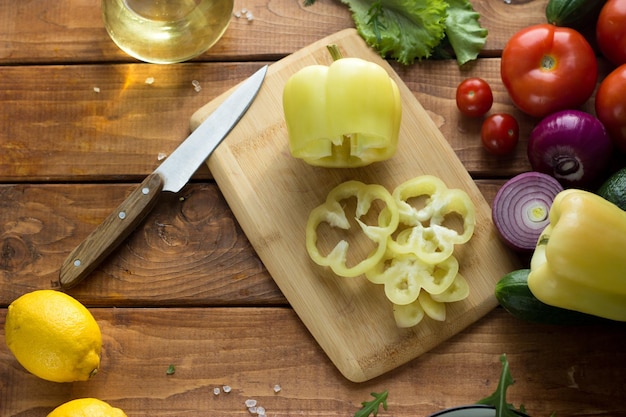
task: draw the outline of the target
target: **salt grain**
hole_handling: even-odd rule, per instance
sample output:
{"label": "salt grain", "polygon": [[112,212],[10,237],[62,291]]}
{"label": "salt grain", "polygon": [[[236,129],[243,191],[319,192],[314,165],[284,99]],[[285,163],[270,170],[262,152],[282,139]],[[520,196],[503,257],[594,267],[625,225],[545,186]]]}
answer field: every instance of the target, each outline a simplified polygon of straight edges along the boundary
{"label": "salt grain", "polygon": [[254,18],[254,17],[251,11],[250,11],[245,7],[240,10],[233,13],[234,17],[238,18],[245,17],[248,21],[252,21]]}
{"label": "salt grain", "polygon": [[231,391],[231,387],[227,385],[224,385],[222,388],[222,390],[226,393],[230,393]]}
{"label": "salt grain", "polygon": [[215,387],[213,390],[214,395],[219,395],[220,393],[220,389],[219,387]]}
{"label": "salt grain", "polygon": [[202,88],[199,81],[193,79],[192,84],[194,86],[194,90],[197,92],[201,91]]}
{"label": "salt grain", "polygon": [[99,93],[101,92],[99,91],[101,91],[99,87],[94,87],[93,90],[94,92]]}
{"label": "salt grain", "polygon": [[251,407],[255,407],[257,405],[257,401],[253,399],[247,399],[245,402],[246,407],[251,408]]}
{"label": "salt grain", "polygon": [[275,393],[277,393],[281,391],[281,386],[277,384],[273,386],[275,387],[273,388]]}
{"label": "salt grain", "polygon": [[146,77],[145,84],[146,84],[150,85],[154,83],[154,77],[148,77],[147,79]]}

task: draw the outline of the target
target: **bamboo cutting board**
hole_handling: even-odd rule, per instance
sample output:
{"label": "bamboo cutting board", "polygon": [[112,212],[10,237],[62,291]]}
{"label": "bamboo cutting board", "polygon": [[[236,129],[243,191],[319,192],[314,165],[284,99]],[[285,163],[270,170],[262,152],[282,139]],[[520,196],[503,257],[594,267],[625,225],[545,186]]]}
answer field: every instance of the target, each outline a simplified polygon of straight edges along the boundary
{"label": "bamboo cutting board", "polygon": [[[208,160],[210,170],[245,233],[271,275],[305,325],[341,373],[350,381],[361,382],[376,377],[417,357],[467,327],[495,307],[494,285],[501,276],[519,267],[517,259],[501,242],[492,223],[490,207],[444,137],[412,93],[389,65],[367,46],[354,29],[347,29],[315,43],[271,65],[261,91],[245,116]],[[324,202],[329,191],[341,182],[354,179],[367,183],[381,184],[391,191],[403,181],[424,174],[436,175],[451,188],[460,188],[467,192],[476,206],[477,222],[474,235],[469,242],[455,250],[461,272],[470,285],[470,296],[464,301],[447,304],[447,321],[439,322],[426,318],[415,328],[400,329],[395,325],[391,305],[387,300],[382,286],[370,283],[365,277],[340,278],[310,261],[305,248],[305,226],[310,210]],[[329,169],[312,167],[290,155],[282,107],[282,90],[287,79],[304,66],[315,64],[329,65],[333,61],[325,48],[330,43],[338,44],[344,56],[360,57],[377,63],[384,67],[399,85],[403,102],[403,114],[398,151],[391,160],[356,169]],[[222,95],[196,112],[191,119],[192,130],[224,99]]]}

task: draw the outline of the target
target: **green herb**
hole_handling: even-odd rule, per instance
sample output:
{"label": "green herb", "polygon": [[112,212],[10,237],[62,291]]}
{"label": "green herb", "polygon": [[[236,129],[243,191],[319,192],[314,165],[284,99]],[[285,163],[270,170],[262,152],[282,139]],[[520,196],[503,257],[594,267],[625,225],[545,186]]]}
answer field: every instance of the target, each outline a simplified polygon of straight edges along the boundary
{"label": "green herb", "polygon": [[371,26],[376,39],[376,42],[379,43],[382,41],[382,34],[381,30],[385,30],[386,29],[385,25],[381,21],[381,16],[383,13],[383,8],[380,0],[373,3],[368,10],[368,14],[369,18],[367,24]]}
{"label": "green herb", "polygon": [[167,375],[173,375],[175,372],[175,366],[172,364],[170,364],[167,369],[166,374]]}
{"label": "green herb", "polygon": [[[495,392],[489,396],[478,401],[477,404],[483,404],[495,407],[496,411],[496,417],[518,417],[515,407],[511,404],[506,403],[506,392],[508,387],[515,384],[509,369],[509,364],[505,354],[500,355],[500,361],[502,365],[502,369],[497,388]],[[523,405],[519,411],[524,412]]]}
{"label": "green herb", "polygon": [[[516,412],[526,413],[524,406],[521,404],[519,409],[515,409],[514,405],[506,402],[506,392],[508,387],[514,384],[514,379],[513,379],[509,369],[509,364],[505,354],[501,354],[500,361],[502,365],[502,369],[498,385],[495,392],[488,397],[484,398],[477,402],[477,404],[481,404],[493,406],[496,411],[495,417],[520,417]],[[555,417],[555,412],[550,417]]]}
{"label": "green herb", "polygon": [[[350,8],[358,32],[364,40],[384,57],[388,56],[405,65],[433,56],[442,56],[443,46],[451,47],[459,65],[477,58],[485,43],[488,31],[481,27],[479,21],[479,14],[475,12],[469,0],[340,0]],[[304,0],[305,6],[312,5],[316,0]]]}
{"label": "green herb", "polygon": [[355,413],[354,417],[367,417],[371,415],[377,416],[379,409],[380,404],[382,404],[384,410],[387,410],[387,401],[388,391],[383,391],[385,392],[379,393],[372,392],[371,394],[375,399],[371,401],[365,401],[361,403],[363,407]]}

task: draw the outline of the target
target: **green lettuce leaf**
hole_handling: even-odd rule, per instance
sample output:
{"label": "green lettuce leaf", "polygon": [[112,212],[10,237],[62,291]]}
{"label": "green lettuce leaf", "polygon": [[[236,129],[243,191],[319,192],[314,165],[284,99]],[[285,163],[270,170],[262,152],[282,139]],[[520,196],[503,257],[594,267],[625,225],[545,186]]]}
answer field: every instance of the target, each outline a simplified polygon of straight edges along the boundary
{"label": "green lettuce leaf", "polygon": [[477,58],[485,43],[488,33],[487,29],[481,27],[479,20],[479,14],[475,12],[471,4],[466,0],[447,0],[449,6],[445,23],[446,27],[445,31],[446,36],[454,51],[458,64],[462,65]]}
{"label": "green lettuce leaf", "polygon": [[[475,12],[469,0],[340,0],[350,8],[358,32],[365,41],[383,57],[390,57],[405,65],[411,65],[414,61],[434,57],[438,58],[455,56],[459,66],[477,58],[485,43],[488,32],[479,23],[479,14]],[[316,0],[303,0],[306,6],[312,5]]]}
{"label": "green lettuce leaf", "polygon": [[343,4],[347,4],[353,15],[357,30],[363,39],[383,56],[394,58],[399,62],[406,65],[412,64],[415,59],[429,58],[435,46],[439,44],[445,35],[448,3],[442,0],[342,0]]}

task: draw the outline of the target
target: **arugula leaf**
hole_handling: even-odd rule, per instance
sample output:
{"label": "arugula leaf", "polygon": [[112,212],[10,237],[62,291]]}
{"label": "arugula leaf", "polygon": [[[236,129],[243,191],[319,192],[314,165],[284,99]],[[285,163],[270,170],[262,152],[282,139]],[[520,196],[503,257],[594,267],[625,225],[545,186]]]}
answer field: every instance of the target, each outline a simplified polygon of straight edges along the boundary
{"label": "arugula leaf", "polygon": [[[513,404],[506,403],[506,392],[508,387],[515,384],[509,369],[509,364],[505,354],[500,355],[500,361],[502,365],[502,369],[498,385],[495,392],[489,396],[478,401],[477,404],[483,404],[495,407],[496,411],[496,417],[520,417],[515,412],[516,410]],[[524,412],[523,405],[518,411]]]}
{"label": "arugula leaf", "polygon": [[459,66],[477,58],[486,41],[488,31],[480,26],[479,19],[480,15],[475,11],[470,3],[466,0],[447,0],[449,6],[446,19],[446,28],[445,33],[455,53]]}
{"label": "arugula leaf", "polygon": [[354,417],[369,417],[370,415],[377,416],[379,409],[380,404],[382,404],[384,410],[387,410],[387,402],[388,390],[381,393],[377,393],[373,392],[371,394],[375,399],[369,402],[365,401],[361,403],[363,407],[355,413]]}
{"label": "arugula leaf", "polygon": [[[495,408],[496,412],[495,417],[519,417],[516,411],[526,414],[525,407],[521,404],[519,409],[515,409],[514,405],[506,402],[506,389],[515,383],[510,373],[508,361],[505,354],[500,355],[500,361],[502,365],[502,369],[498,385],[495,392],[489,396],[478,401],[477,404],[489,405]],[[556,417],[556,413],[552,412],[551,417]]]}

